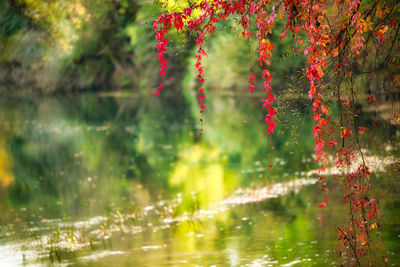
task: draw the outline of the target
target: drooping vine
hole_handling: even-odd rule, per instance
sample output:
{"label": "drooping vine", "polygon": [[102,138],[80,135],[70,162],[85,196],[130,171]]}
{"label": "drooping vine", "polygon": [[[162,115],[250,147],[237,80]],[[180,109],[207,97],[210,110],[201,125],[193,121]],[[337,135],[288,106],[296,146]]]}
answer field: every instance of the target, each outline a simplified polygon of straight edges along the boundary
{"label": "drooping vine", "polygon": [[[202,60],[207,54],[204,48],[206,37],[216,32],[216,24],[232,16],[238,16],[243,29],[241,34],[246,38],[256,38],[258,42],[258,60],[264,83],[264,96],[261,100],[265,113],[265,119],[268,134],[272,134],[276,125],[274,119],[276,112],[271,84],[270,59],[274,50],[274,46],[269,37],[274,28],[275,20],[281,20],[285,26],[280,39],[288,38],[290,34],[295,42],[293,50],[306,56],[307,62],[305,73],[309,83],[308,96],[311,102],[314,122],[313,133],[315,140],[315,159],[319,165],[319,176],[322,198],[318,206],[322,209],[329,205],[326,195],[329,191],[325,170],[330,164],[329,153],[335,155],[334,163],[341,174],[346,191],[343,201],[349,205],[349,222],[336,227],[341,246],[336,249],[338,255],[347,258],[350,265],[363,263],[362,257],[368,255],[368,264],[375,264],[372,256],[375,245],[370,233],[379,228],[380,211],[379,201],[370,198],[371,184],[371,172],[365,159],[359,137],[368,129],[364,126],[358,124],[354,114],[357,98],[354,88],[355,79],[370,73],[378,73],[390,62],[398,62],[400,4],[396,1],[338,0],[334,1],[296,0],[205,0],[191,3],[186,9],[159,16],[154,23],[155,37],[157,41],[158,58],[160,65],[160,75],[164,77],[167,66],[166,55],[168,43],[166,36],[173,26],[177,31],[188,31],[196,35],[195,67],[199,85],[198,98],[201,115],[205,110],[205,79]],[[253,92],[256,88],[254,70],[250,69],[248,92]],[[376,95],[371,88],[367,100],[370,105],[377,102]],[[332,119],[331,110],[335,104],[338,108],[340,116],[338,120]],[[159,96],[165,84],[161,82],[156,92],[151,94]],[[369,57],[374,49],[375,65]],[[324,220],[322,215],[316,220]],[[372,68],[365,71],[365,67]]]}

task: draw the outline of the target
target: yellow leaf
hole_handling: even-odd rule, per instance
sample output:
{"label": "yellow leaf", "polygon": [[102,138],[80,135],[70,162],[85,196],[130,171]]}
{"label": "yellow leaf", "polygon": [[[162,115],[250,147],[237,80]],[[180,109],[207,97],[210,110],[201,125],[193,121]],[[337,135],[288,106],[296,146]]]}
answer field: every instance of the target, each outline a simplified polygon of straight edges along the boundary
{"label": "yellow leaf", "polygon": [[338,56],[339,52],[339,50],[337,46],[332,52],[333,56],[336,57]]}
{"label": "yellow leaf", "polygon": [[318,67],[317,65],[316,70],[318,74],[320,78],[321,77],[325,74],[324,73],[319,65]]}

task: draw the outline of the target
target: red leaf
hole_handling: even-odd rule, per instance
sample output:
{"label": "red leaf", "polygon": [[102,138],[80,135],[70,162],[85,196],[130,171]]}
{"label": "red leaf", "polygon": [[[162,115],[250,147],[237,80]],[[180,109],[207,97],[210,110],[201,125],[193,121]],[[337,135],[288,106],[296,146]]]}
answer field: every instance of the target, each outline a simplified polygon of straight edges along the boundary
{"label": "red leaf", "polygon": [[359,128],[359,134],[362,135],[365,131],[367,128],[362,126],[360,127]]}

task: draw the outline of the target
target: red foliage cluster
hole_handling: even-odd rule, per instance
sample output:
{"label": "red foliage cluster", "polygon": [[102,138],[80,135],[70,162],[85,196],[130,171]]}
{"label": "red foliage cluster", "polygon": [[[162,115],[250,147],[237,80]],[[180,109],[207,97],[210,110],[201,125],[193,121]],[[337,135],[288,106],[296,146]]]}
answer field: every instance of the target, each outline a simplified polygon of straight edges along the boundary
{"label": "red foliage cluster", "polygon": [[[187,9],[169,14],[163,14],[156,19],[154,26],[160,65],[160,76],[165,75],[167,63],[164,57],[168,43],[164,36],[174,26],[177,31],[187,30],[196,34],[197,49],[195,66],[197,71],[197,78],[201,85],[198,95],[201,114],[205,108],[204,78],[203,73],[202,58],[207,55],[204,49],[205,37],[214,33],[216,29],[215,25],[230,16],[239,16],[242,27],[242,35],[246,38],[258,38],[258,59],[264,82],[265,97],[261,100],[263,107],[266,111],[265,118],[268,134],[273,133],[275,126],[274,118],[277,110],[273,107],[274,97],[271,86],[270,59],[275,46],[269,38],[274,26],[275,19],[280,19],[285,25],[280,39],[286,38],[290,34],[296,43],[293,50],[304,54],[308,60],[306,75],[309,82],[309,90],[308,95],[312,103],[313,112],[316,161],[320,163],[321,191],[329,192],[324,174],[325,168],[328,163],[327,150],[332,149],[336,154],[336,164],[339,169],[352,169],[355,157],[362,157],[362,164],[354,171],[348,173],[345,180],[347,191],[344,200],[350,204],[351,216],[349,226],[345,229],[338,228],[339,237],[344,247],[353,252],[358,264],[358,256],[367,254],[370,240],[369,233],[379,218],[379,210],[377,201],[368,198],[369,169],[366,165],[358,141],[358,136],[364,133],[367,128],[358,126],[354,123],[344,124],[344,110],[351,110],[355,101],[345,101],[346,97],[351,99],[354,95],[353,88],[353,70],[356,63],[367,56],[367,44],[373,40],[376,47],[386,45],[390,47],[388,54],[392,51],[391,41],[396,42],[399,31],[398,15],[399,3],[388,1],[337,0],[333,2],[329,1],[299,0],[259,0],[206,0],[192,3]],[[331,89],[337,97],[336,102],[340,106],[341,117],[340,121],[333,121],[330,115],[329,101],[326,94],[324,79],[328,78],[329,72],[340,80],[336,85],[337,89]],[[253,92],[255,88],[255,78],[254,71],[250,70],[248,91]],[[323,208],[329,205],[324,193],[319,208]],[[368,103],[378,102],[372,91],[368,99]],[[340,81],[350,80],[351,87],[342,87]],[[347,90],[348,94],[343,97],[341,90]],[[165,86],[161,83],[156,94]],[[194,10],[198,16],[193,16]],[[348,121],[353,121],[349,115]],[[321,216],[316,220],[322,220]]]}

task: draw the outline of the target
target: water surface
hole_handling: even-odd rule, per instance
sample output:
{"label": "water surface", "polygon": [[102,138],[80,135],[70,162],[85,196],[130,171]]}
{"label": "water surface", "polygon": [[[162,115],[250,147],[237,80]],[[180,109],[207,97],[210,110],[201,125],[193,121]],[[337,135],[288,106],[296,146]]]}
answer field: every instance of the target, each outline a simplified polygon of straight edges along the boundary
{"label": "water surface", "polygon": [[[337,240],[335,226],[345,222],[346,216],[341,197],[339,179],[332,178],[332,188],[339,188],[329,194],[330,208],[325,211],[323,222],[315,221],[322,214],[317,206],[322,194],[311,171],[317,168],[312,156],[313,141],[309,113],[301,105],[283,110],[275,135],[271,138],[267,136],[261,110],[248,98],[229,96],[212,96],[202,124],[198,120],[198,110],[183,100],[172,101],[135,97],[117,97],[85,94],[57,97],[39,97],[2,99],[0,109],[0,175],[2,184],[0,198],[0,266],[37,265],[88,266],[339,266],[341,259],[335,257],[334,250]],[[392,266],[400,264],[400,214],[398,185],[393,177],[377,172],[374,177],[377,181],[376,193],[381,199],[384,214],[383,225],[386,249]],[[371,155],[382,157],[395,153],[398,128],[385,124],[386,141],[392,149],[385,155],[370,142]],[[204,129],[202,138],[198,139],[200,129]]]}

